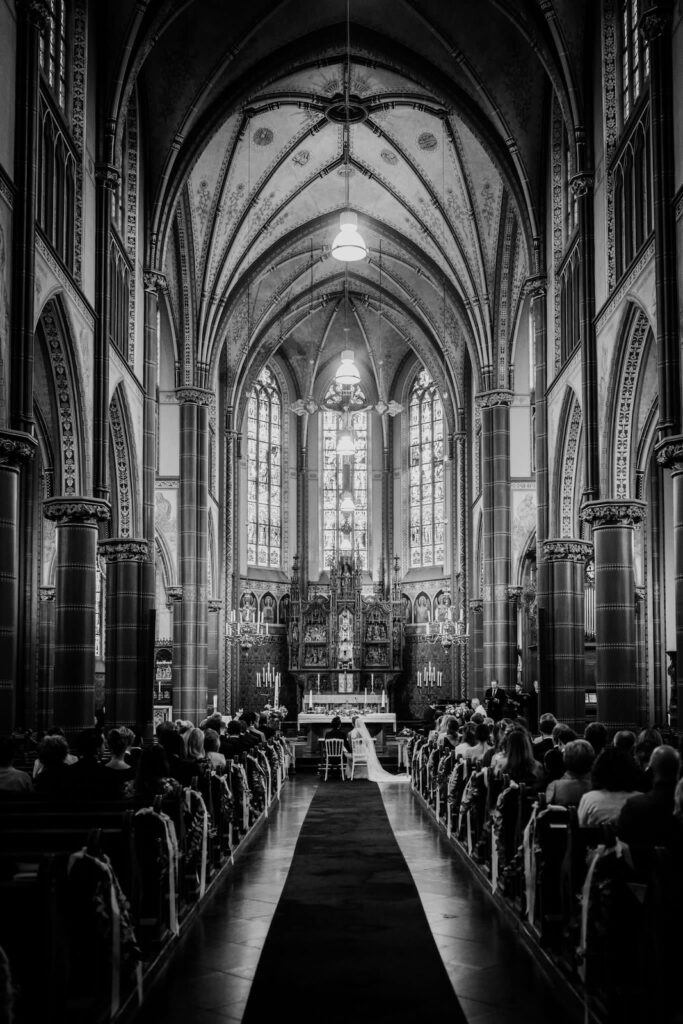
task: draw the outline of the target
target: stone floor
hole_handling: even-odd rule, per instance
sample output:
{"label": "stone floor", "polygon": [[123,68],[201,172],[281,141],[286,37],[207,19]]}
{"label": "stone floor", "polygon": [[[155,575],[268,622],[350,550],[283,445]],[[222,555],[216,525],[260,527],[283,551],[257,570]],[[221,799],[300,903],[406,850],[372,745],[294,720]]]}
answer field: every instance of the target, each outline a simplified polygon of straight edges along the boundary
{"label": "stone floor", "polygon": [[[561,994],[552,988],[515,933],[465,867],[406,786],[381,785],[388,817],[420,894],[432,932],[469,1024],[572,1024],[562,1005]],[[139,1024],[162,1020],[167,1024],[218,1024],[241,1021],[260,953],[286,877],[302,823],[319,780],[314,775],[298,775],[284,786],[281,802],[214,896],[202,915],[184,937],[168,973],[138,1019]],[[306,1002],[305,963],[299,976],[293,976],[290,991],[273,993],[274,1005],[305,1014]],[[353,965],[349,961],[349,976],[352,981]]]}

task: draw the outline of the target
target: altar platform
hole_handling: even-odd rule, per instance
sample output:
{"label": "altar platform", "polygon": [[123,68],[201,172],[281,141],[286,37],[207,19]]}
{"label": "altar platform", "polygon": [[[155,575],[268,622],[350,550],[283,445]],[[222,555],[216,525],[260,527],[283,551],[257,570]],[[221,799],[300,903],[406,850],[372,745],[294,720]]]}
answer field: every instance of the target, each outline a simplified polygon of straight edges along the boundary
{"label": "altar platform", "polygon": [[397,726],[395,714],[386,711],[366,712],[362,706],[351,713],[345,712],[338,708],[325,710],[321,707],[310,711],[303,712],[297,716],[297,729],[306,731],[305,744],[302,753],[310,756],[318,753],[320,741],[324,734],[330,727],[332,719],[335,715],[341,718],[342,726],[351,727],[352,713],[362,715],[364,721],[375,742],[378,753],[384,752],[386,745],[386,732],[388,726],[395,734]]}

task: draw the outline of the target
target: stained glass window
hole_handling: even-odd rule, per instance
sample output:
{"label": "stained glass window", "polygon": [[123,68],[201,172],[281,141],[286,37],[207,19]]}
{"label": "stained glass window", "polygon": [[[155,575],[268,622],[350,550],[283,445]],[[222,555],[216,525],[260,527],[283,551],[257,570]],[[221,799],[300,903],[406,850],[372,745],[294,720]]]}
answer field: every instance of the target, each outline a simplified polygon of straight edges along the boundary
{"label": "stained glass window", "polygon": [[621,15],[621,60],[623,121],[626,122],[643,89],[645,81],[649,75],[649,50],[639,30],[638,23],[642,9],[641,0],[623,0]]}
{"label": "stained glass window", "polygon": [[425,370],[418,374],[411,392],[409,410],[409,556],[411,568],[443,564],[445,535],[444,516],[444,449],[443,406],[435,385]]}
{"label": "stained glass window", "polygon": [[265,367],[261,372],[249,398],[247,414],[248,477],[247,488],[247,561],[251,565],[279,568],[281,563],[282,505],[282,443],[281,428],[282,402],[278,386],[271,372]]}
{"label": "stained glass window", "polygon": [[40,39],[40,64],[52,91],[61,108],[64,109],[66,104],[66,0],[47,0],[48,15]]}
{"label": "stained glass window", "polygon": [[[367,568],[368,534],[368,417],[366,411],[349,412],[349,425],[353,436],[354,456],[339,456],[336,450],[338,430],[340,426],[340,413],[327,409],[322,412],[323,422],[323,565],[327,569],[334,558],[346,553],[359,559],[361,568]],[[352,492],[354,511],[345,512],[340,508],[342,497],[347,490]]]}

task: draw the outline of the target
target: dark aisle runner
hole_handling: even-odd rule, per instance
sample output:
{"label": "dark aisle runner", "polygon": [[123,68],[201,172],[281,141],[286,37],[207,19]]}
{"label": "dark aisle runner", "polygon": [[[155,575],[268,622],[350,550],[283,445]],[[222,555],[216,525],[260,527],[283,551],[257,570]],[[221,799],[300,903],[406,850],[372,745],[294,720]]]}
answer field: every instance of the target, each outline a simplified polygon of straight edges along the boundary
{"label": "dark aisle runner", "polygon": [[277,1007],[285,1002],[291,1013],[296,1005],[307,1018],[347,1024],[399,1024],[426,1019],[439,1012],[448,1024],[465,1024],[466,1019],[458,1003],[432,935],[414,882],[391,829],[377,783],[321,782],[303,824],[287,879],[266,939],[243,1017],[243,1024],[261,1024],[277,1015]]}

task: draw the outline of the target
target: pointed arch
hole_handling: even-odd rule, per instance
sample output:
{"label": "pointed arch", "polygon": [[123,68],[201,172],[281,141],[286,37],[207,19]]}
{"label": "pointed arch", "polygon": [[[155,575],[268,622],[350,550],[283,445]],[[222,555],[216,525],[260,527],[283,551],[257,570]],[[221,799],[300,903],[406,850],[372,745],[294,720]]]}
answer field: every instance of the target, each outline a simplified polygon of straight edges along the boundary
{"label": "pointed arch", "polygon": [[558,537],[578,537],[578,516],[580,500],[580,462],[581,450],[580,441],[583,422],[580,402],[572,389],[568,388],[565,394],[560,419],[556,451],[555,506],[555,532]]}
{"label": "pointed arch", "polygon": [[41,311],[36,332],[39,352],[35,383],[36,401],[43,409],[43,418],[55,448],[53,487],[54,495],[73,495],[87,493],[87,453],[89,449],[85,418],[83,414],[84,405],[83,394],[71,332],[60,295],[51,296]]}
{"label": "pointed arch", "polygon": [[128,405],[123,385],[119,383],[110,399],[109,416],[110,437],[109,458],[110,462],[109,469],[111,500],[112,530],[114,536],[123,537],[137,536],[139,529],[139,509],[135,452]]}
{"label": "pointed arch", "polygon": [[610,389],[608,397],[608,415],[607,422],[610,426],[607,439],[607,463],[605,477],[609,482],[610,494],[617,498],[633,498],[636,492],[635,447],[637,443],[637,411],[640,397],[643,369],[647,363],[647,354],[653,341],[652,329],[647,315],[641,307],[633,303],[626,310],[614,355]]}

